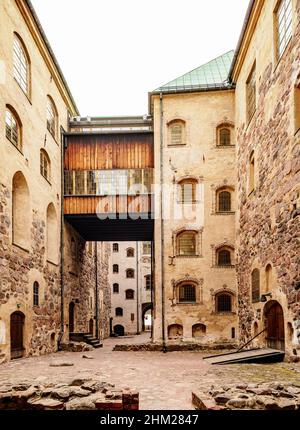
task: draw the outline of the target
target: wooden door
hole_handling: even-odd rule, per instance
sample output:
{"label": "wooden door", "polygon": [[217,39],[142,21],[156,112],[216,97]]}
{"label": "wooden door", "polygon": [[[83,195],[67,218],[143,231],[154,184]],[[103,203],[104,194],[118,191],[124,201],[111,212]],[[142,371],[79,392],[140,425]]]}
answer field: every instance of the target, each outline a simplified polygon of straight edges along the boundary
{"label": "wooden door", "polygon": [[16,312],[11,315],[10,328],[11,350],[11,360],[21,358],[24,356],[24,352],[23,339],[24,329],[25,317],[23,313],[20,312]]}
{"label": "wooden door", "polygon": [[266,313],[267,323],[267,343],[268,347],[280,350],[285,350],[285,343],[284,322],[283,309],[279,303],[274,303]]}
{"label": "wooden door", "polygon": [[93,319],[90,319],[89,326],[89,332],[92,336],[94,333],[94,323]]}
{"label": "wooden door", "polygon": [[75,305],[72,301],[69,305],[69,333],[74,333],[74,321]]}

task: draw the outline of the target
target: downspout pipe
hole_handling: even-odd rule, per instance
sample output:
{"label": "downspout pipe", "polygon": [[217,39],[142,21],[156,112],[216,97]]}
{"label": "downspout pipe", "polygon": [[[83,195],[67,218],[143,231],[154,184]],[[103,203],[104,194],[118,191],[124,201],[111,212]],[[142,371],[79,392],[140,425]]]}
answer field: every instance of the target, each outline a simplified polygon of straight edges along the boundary
{"label": "downspout pipe", "polygon": [[139,269],[139,242],[136,242],[136,289],[137,307],[137,333],[139,336],[140,332],[140,327],[139,320],[140,316],[139,307],[140,296],[139,291],[139,274],[140,276]]}
{"label": "downspout pipe", "polygon": [[96,333],[96,338],[99,339],[99,302],[98,292],[99,294],[98,287],[98,243],[96,242],[94,242],[94,246],[95,250],[94,254],[95,274],[95,302],[96,330],[95,335]]}
{"label": "downspout pipe", "polygon": [[64,320],[64,155],[66,143],[65,131],[61,126],[61,210],[60,237],[60,279],[61,309],[60,334],[58,342],[58,348],[61,342],[64,335],[64,325],[65,327]]}
{"label": "downspout pipe", "polygon": [[163,193],[164,179],[163,170],[164,166],[163,159],[163,122],[164,118],[163,107],[163,94],[161,91],[160,96],[160,206],[161,228],[161,294],[162,316],[162,349],[164,353],[167,353],[167,349],[165,335],[165,289],[164,284],[165,280],[164,259],[164,208],[163,204],[164,198]]}

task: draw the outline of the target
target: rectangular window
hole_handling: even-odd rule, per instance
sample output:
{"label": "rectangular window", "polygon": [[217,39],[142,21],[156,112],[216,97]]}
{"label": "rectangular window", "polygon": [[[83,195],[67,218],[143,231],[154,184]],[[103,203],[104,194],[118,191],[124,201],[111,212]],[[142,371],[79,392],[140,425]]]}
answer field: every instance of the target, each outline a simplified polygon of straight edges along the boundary
{"label": "rectangular window", "polygon": [[254,64],[250,74],[246,83],[246,94],[247,114],[247,122],[249,123],[251,120],[256,110],[256,65]]}
{"label": "rectangular window", "polygon": [[279,60],[282,55],[288,43],[292,36],[292,0],[281,0],[278,7],[276,14],[276,35],[277,41],[276,39],[277,47],[277,56]]}
{"label": "rectangular window", "polygon": [[151,242],[143,242],[143,254],[146,255],[150,255],[151,253]]}
{"label": "rectangular window", "polygon": [[131,317],[131,321],[133,322],[135,320],[135,316],[132,312]]}

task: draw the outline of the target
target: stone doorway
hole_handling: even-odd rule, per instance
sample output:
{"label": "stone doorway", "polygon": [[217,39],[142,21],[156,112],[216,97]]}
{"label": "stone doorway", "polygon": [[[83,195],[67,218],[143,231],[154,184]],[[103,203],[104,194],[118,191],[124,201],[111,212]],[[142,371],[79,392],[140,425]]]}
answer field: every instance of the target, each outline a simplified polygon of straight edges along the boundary
{"label": "stone doorway", "polygon": [[75,323],[75,304],[74,302],[70,302],[69,307],[69,333],[74,333]]}
{"label": "stone doorway", "polygon": [[265,320],[266,325],[267,329],[266,341],[268,347],[280,350],[285,350],[285,340],[284,317],[283,310],[281,305],[276,301],[271,300],[267,303],[264,310]]}
{"label": "stone doorway", "polygon": [[115,325],[114,328],[114,333],[119,336],[123,336],[125,335],[125,331],[123,326],[121,325]]}
{"label": "stone doorway", "polygon": [[94,333],[94,320],[92,319],[90,319],[89,324],[89,332],[92,336]]}
{"label": "stone doorway", "polygon": [[12,360],[24,357],[24,351],[25,351],[23,343],[24,339],[24,333],[25,315],[21,312],[15,312],[11,315],[10,322],[10,328],[11,350],[11,358]]}

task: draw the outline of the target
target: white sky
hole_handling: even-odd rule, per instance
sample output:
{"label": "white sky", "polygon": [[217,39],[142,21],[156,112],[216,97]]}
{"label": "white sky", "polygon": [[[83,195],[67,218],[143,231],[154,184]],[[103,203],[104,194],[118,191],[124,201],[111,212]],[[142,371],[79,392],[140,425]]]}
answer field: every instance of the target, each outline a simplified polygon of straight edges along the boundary
{"label": "white sky", "polygon": [[236,47],[249,0],[58,0],[31,0],[34,6],[51,45],[65,76],[82,116],[142,115],[148,112],[148,92]]}

